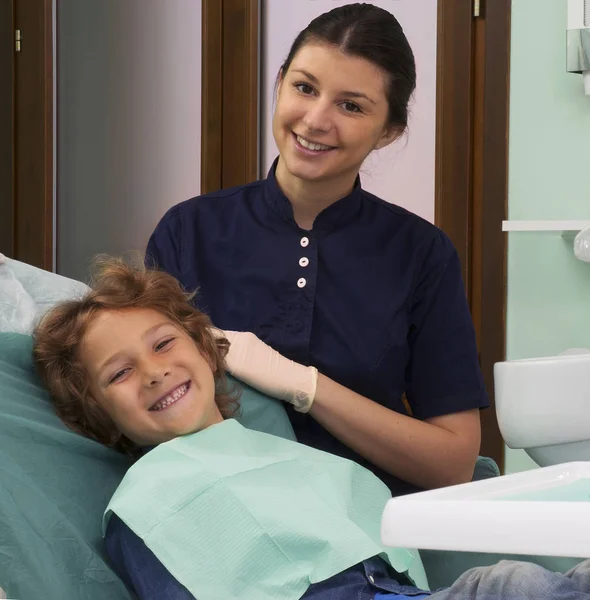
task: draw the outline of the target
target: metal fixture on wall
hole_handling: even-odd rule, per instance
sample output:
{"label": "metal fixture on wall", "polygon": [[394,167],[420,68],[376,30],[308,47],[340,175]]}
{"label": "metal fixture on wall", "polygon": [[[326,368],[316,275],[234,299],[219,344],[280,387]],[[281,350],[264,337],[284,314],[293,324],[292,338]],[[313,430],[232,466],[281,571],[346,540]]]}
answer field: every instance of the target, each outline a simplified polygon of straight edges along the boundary
{"label": "metal fixture on wall", "polygon": [[568,0],[567,56],[567,72],[573,73],[582,74],[584,84],[585,94],[590,96],[590,0]]}

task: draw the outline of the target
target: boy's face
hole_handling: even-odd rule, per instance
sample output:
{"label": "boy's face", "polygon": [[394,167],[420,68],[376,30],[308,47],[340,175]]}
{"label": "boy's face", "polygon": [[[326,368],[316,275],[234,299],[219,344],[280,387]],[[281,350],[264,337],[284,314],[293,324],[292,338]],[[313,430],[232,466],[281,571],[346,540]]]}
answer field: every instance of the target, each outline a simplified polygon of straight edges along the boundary
{"label": "boy's face", "polygon": [[179,436],[199,431],[223,420],[215,401],[215,381],[210,365],[189,335],[181,328],[156,310],[134,308],[117,311],[102,311],[91,323],[80,345],[80,359],[88,374],[92,396],[111,418],[122,433],[140,446],[153,445],[164,442]]}

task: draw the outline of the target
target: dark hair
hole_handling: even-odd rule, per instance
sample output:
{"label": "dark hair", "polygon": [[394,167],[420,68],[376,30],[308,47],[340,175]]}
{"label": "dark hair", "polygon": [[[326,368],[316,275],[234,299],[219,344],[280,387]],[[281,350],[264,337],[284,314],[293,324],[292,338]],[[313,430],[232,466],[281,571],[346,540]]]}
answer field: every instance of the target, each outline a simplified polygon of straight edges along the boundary
{"label": "dark hair", "polygon": [[190,304],[193,294],[185,293],[178,281],[167,273],[145,269],[142,263],[134,267],[126,264],[120,259],[100,257],[94,261],[96,273],[91,290],[82,298],[59,303],[44,316],[34,332],[33,356],[40,374],[53,399],[56,413],[69,428],[116,450],[135,456],[138,452],[137,445],[121,433],[103,409],[90,395],[88,376],[78,357],[79,347],[90,323],[103,311],[136,308],[148,308],[160,312],[185,330],[210,363],[216,382],[216,402],[223,418],[232,417],[238,408],[237,389],[229,389],[225,374],[225,357],[230,345],[225,337],[214,335],[209,318]]}
{"label": "dark hair", "polygon": [[386,93],[389,107],[388,125],[406,130],[408,122],[408,105],[416,85],[416,73],[414,55],[401,26],[395,17],[387,11],[368,3],[354,3],[335,8],[313,19],[305,29],[300,32],[293,44],[280,72],[284,78],[295,56],[303,46],[314,43],[336,45],[343,53],[362,58],[381,68],[389,76],[389,85]]}

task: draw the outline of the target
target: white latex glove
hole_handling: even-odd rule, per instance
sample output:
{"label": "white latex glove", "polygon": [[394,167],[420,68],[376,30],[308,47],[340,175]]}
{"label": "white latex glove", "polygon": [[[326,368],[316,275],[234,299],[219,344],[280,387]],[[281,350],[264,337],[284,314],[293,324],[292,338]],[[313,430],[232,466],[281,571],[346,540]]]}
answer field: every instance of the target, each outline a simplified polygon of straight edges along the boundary
{"label": "white latex glove", "polygon": [[318,372],[316,368],[302,365],[284,357],[261,340],[254,334],[250,332],[218,331],[216,335],[224,335],[231,344],[226,359],[227,366],[230,373],[240,380],[270,396],[291,403],[298,412],[307,413],[310,409],[314,400],[316,391]]}

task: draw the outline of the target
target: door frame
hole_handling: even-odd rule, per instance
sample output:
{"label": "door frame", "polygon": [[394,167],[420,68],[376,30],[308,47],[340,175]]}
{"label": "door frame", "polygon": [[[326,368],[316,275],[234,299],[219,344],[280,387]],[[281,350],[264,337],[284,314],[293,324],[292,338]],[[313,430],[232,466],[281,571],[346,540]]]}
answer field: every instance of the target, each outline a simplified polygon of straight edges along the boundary
{"label": "door frame", "polygon": [[259,133],[261,29],[261,11],[260,0],[202,0],[202,88],[201,193],[207,193],[220,189],[244,184],[258,179],[260,155]]}
{"label": "door frame", "polygon": [[506,333],[506,241],[501,222],[507,218],[508,172],[508,150],[511,0],[496,0],[480,3],[480,17],[474,17],[472,0],[439,0],[436,181],[435,222],[453,241],[461,259],[464,281],[477,337],[480,364],[486,388],[490,396],[491,409],[482,412],[482,438],[481,453],[494,459],[503,471],[505,445],[500,433],[495,409],[493,367],[495,363],[505,359]]}
{"label": "door frame", "polygon": [[10,256],[14,253],[14,105],[14,33],[15,29],[13,0],[6,0],[0,3],[0,82],[10,82],[8,86],[0,84],[0,199],[0,251]]}
{"label": "door frame", "polygon": [[[474,214],[472,260],[472,285],[471,306],[479,342],[480,358],[484,379],[493,403],[494,395],[493,365],[506,358],[507,264],[507,238],[502,229],[502,221],[508,218],[508,190],[510,70],[511,0],[494,0],[485,3],[483,17],[477,24],[476,43],[483,48],[477,53],[479,76],[483,83],[477,86],[482,96],[475,119],[474,178],[473,198]],[[505,444],[500,432],[495,409],[482,413],[483,451],[497,452],[503,473]]]}

